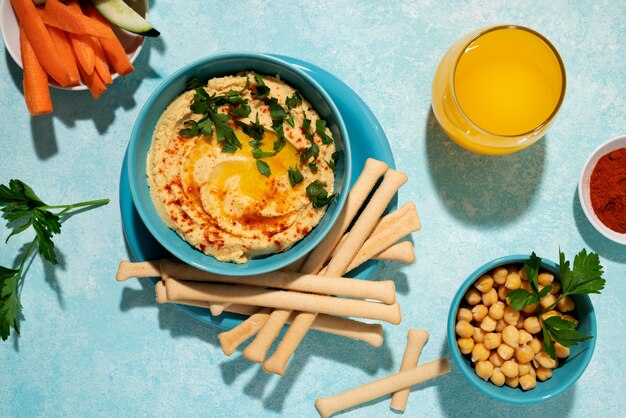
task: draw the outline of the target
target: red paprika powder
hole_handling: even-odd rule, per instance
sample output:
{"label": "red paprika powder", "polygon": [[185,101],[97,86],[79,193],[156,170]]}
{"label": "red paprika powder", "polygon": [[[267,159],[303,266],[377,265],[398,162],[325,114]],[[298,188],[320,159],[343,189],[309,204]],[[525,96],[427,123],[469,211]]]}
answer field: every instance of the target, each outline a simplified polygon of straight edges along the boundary
{"label": "red paprika powder", "polygon": [[592,207],[595,213],[603,224],[612,230],[621,233],[626,233],[626,148],[621,148],[608,153],[601,157],[592,172],[590,180],[590,195]]}

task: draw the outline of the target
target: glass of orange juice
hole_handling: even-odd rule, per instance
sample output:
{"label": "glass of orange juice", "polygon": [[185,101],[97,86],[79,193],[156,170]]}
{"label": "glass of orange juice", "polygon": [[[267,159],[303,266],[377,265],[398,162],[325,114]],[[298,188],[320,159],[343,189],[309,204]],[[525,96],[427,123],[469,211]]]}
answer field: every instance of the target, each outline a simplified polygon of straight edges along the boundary
{"label": "glass of orange juice", "polygon": [[453,45],[442,58],[434,78],[432,93],[432,106],[434,114],[445,133],[458,144],[471,151],[492,155],[512,153],[527,147],[541,138],[545,134],[557,113],[565,96],[566,80],[564,65],[556,49],[546,38],[531,29],[514,25],[501,25],[487,28],[468,34]]}

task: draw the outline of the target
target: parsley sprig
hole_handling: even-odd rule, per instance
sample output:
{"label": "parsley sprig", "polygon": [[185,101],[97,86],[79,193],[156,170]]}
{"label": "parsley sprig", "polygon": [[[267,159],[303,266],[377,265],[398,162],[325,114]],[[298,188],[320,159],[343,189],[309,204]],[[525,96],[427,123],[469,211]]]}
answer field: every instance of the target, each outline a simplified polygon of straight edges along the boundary
{"label": "parsley sprig", "polygon": [[62,222],[76,209],[84,210],[90,208],[107,204],[110,199],[101,199],[65,205],[48,205],[41,200],[30,187],[20,180],[11,179],[8,186],[0,184],[0,209],[8,226],[12,224],[18,224],[6,239],[5,244],[13,236],[23,232],[32,227],[36,235],[23,254],[18,268],[11,268],[0,266],[0,337],[5,341],[9,336],[12,327],[19,335],[18,317],[22,307],[19,297],[20,284],[23,279],[24,271],[31,254],[36,247],[44,259],[54,265],[58,264],[54,244],[52,240],[53,235],[60,233]]}
{"label": "parsley sprig", "polygon": [[[192,120],[188,120],[184,122],[185,127],[178,132],[184,138],[200,135],[211,136],[215,130],[218,142],[222,143],[222,152],[229,153],[234,153],[237,149],[241,149],[242,145],[238,139],[234,131],[229,123],[231,119],[246,118],[251,113],[251,109],[246,99],[242,98],[242,93],[248,88],[248,81],[241,91],[230,91],[223,95],[214,94],[210,95],[204,88],[196,77],[187,82],[188,89],[194,88],[195,92],[190,109],[193,113],[203,115],[198,121]],[[228,113],[221,113],[218,108],[225,105],[229,105],[230,109]]]}
{"label": "parsley sprig", "polygon": [[602,278],[603,268],[600,263],[598,254],[592,252],[588,253],[584,248],[574,258],[573,268],[570,268],[570,262],[565,259],[565,254],[559,250],[560,258],[561,294],[551,305],[544,309],[540,308],[539,301],[550,293],[552,286],[547,286],[539,290],[538,275],[541,259],[533,252],[524,265],[524,267],[531,290],[517,289],[507,292],[510,306],[519,311],[533,304],[537,306],[537,315],[541,323],[544,339],[544,351],[554,359],[556,357],[553,340],[566,347],[582,342],[592,337],[583,334],[576,330],[576,324],[556,316],[542,319],[541,314],[554,308],[560,300],[571,295],[580,294],[599,293],[604,287],[606,281]]}

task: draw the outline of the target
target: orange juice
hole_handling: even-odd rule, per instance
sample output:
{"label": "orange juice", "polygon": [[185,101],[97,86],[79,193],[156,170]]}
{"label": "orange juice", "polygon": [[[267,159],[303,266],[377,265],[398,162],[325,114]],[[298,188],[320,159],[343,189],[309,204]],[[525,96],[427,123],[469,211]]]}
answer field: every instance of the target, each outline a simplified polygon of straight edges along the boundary
{"label": "orange juice", "polygon": [[439,65],[433,85],[433,111],[444,131],[458,144],[473,151],[488,154],[501,154],[513,152],[530,145],[544,135],[563,99],[565,88],[565,74],[562,62],[555,49],[544,37],[529,29],[517,26],[498,26],[470,34],[457,42],[446,54]]}

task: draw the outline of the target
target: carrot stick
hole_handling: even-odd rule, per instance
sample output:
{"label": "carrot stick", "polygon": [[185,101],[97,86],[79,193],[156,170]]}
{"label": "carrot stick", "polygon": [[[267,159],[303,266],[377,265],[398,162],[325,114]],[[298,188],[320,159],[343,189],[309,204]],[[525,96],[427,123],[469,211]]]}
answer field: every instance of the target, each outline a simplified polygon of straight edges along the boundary
{"label": "carrot stick", "polygon": [[23,81],[24,95],[27,107],[31,115],[38,115],[51,113],[53,109],[48,83],[48,76],[44,69],[39,62],[35,53],[27,37],[23,27],[20,27],[20,47],[24,71],[24,79]]}
{"label": "carrot stick", "polygon": [[80,35],[72,33],[68,33],[69,39],[70,37],[72,47],[79,65],[87,74],[92,74],[94,70],[95,60],[95,53],[92,46],[91,37],[88,35]]}
{"label": "carrot stick", "polygon": [[45,5],[43,19],[46,24],[56,27],[70,33],[82,35],[88,35],[105,38],[115,37],[115,35],[108,31],[105,25],[98,21],[86,16],[81,12],[80,5],[75,1],[68,2],[66,6],[57,0],[48,0]]}
{"label": "carrot stick", "polygon": [[12,5],[21,27],[22,27],[36,56],[38,61],[48,74],[60,85],[66,87],[72,83],[68,70],[59,59],[59,55],[50,35],[38,13],[36,8],[32,1],[18,0],[11,0]]}
{"label": "carrot stick", "polygon": [[[101,44],[111,65],[119,75],[125,75],[133,71],[134,69],[128,57],[124,48],[117,37],[111,38],[98,38]],[[104,25],[114,34],[108,22],[88,1],[85,5],[85,14],[90,17],[98,21]]]}
{"label": "carrot stick", "polygon": [[79,71],[81,75],[82,81],[86,84],[90,91],[94,99],[98,99],[106,89],[106,87],[102,80],[98,75],[97,71],[94,71],[90,74],[86,73],[84,69],[79,65]]}
{"label": "carrot stick", "polygon": [[[64,64],[68,72],[73,85],[79,84],[80,80],[80,76],[72,49],[71,42],[64,31],[55,27],[46,25],[46,27],[51,37],[53,42],[57,48],[61,62]],[[42,17],[44,9],[38,8],[39,15]]]}
{"label": "carrot stick", "polygon": [[112,84],[112,79],[109,67],[109,64],[106,58],[104,50],[98,38],[91,37],[91,41],[92,47],[94,51],[95,56],[95,60],[94,67],[100,77],[105,84]]}

